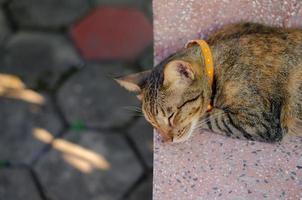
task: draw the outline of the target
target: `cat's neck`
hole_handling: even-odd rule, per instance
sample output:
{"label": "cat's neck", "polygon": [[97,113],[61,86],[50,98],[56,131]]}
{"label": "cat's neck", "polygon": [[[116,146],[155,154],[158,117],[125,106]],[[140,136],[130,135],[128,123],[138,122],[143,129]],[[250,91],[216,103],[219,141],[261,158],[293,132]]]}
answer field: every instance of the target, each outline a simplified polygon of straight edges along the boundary
{"label": "cat's neck", "polygon": [[[209,44],[215,69],[218,70],[219,67],[223,62],[224,61],[226,52],[229,50],[229,46],[225,45],[217,44]],[[190,50],[184,49],[183,52],[176,56],[184,57],[182,56],[185,55],[190,57],[189,61],[190,60],[199,60],[200,66],[201,67],[203,67],[204,59],[203,56],[200,46],[196,45],[193,46],[188,49]]]}
{"label": "cat's neck", "polygon": [[230,52],[232,51],[232,47],[234,46],[234,41],[222,41],[219,43],[209,44],[209,46],[211,50],[214,64],[214,68],[216,71],[216,73],[220,71],[221,67],[225,62],[226,59],[230,56],[231,56]]}

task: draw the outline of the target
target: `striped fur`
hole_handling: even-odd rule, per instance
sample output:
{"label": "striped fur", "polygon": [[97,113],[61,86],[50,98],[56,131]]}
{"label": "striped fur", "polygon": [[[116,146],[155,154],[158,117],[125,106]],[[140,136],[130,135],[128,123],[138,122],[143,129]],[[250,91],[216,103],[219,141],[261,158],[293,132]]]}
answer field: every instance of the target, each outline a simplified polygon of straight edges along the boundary
{"label": "striped fur", "polygon": [[[203,60],[198,46],[193,46],[187,49],[182,49],[166,59],[153,69],[140,85],[142,98],[142,108],[147,120],[159,131],[165,140],[182,141],[188,138],[195,129],[209,129],[216,133],[235,138],[271,142],[281,141],[285,134],[302,133],[302,31],[298,29],[288,29],[272,27],[251,23],[241,23],[233,25],[226,26],[209,37],[207,41],[212,51],[215,68],[214,85],[208,85],[208,78],[204,69]],[[167,71],[166,67],[170,62],[183,63],[170,67],[173,72]],[[212,111],[207,111],[207,107],[210,101],[213,107]],[[194,76],[187,77],[188,72],[194,73]],[[175,73],[178,78],[171,78]],[[168,76],[171,81],[166,80]]]}

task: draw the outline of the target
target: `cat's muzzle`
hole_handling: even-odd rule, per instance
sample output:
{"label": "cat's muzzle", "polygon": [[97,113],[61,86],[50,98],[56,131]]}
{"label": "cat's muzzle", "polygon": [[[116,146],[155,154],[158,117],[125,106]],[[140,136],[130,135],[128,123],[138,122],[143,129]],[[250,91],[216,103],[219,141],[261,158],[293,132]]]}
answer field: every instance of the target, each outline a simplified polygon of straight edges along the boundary
{"label": "cat's muzzle", "polygon": [[185,141],[189,139],[192,135],[194,131],[195,124],[197,123],[194,122],[192,122],[190,123],[182,129],[182,131],[177,134],[174,134],[173,137],[172,142],[175,143],[180,143]]}

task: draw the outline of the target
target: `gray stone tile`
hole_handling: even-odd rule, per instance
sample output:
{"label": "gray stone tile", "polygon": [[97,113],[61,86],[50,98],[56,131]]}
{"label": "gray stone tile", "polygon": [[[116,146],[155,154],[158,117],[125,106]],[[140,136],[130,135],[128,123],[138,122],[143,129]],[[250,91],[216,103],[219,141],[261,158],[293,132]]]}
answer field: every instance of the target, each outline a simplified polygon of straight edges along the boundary
{"label": "gray stone tile", "polygon": [[[0,9],[0,46],[2,46],[4,42],[8,37],[11,33],[11,31],[9,27],[9,25],[7,21],[7,19],[3,11],[3,9]],[[1,0],[0,3],[1,5]]]}
{"label": "gray stone tile", "polygon": [[21,169],[0,169],[0,199],[3,200],[43,200],[41,199],[30,174],[27,170]]}
{"label": "gray stone tile", "polygon": [[148,124],[144,118],[140,118],[138,122],[129,130],[130,136],[138,148],[140,152],[148,166],[148,167],[152,168],[153,164],[153,131],[152,127]]}
{"label": "gray stone tile", "polygon": [[67,199],[78,200],[88,199],[95,200],[99,199],[110,200],[120,199],[122,195],[126,192],[142,173],[142,169],[137,160],[122,136],[114,132],[86,132],[79,133],[69,132],[65,138],[54,141],[54,149],[50,151],[48,155],[38,162],[35,168],[43,184],[53,199],[63,200]]}
{"label": "gray stone tile", "polygon": [[87,66],[68,80],[60,89],[58,97],[60,105],[64,112],[68,121],[71,123],[82,121],[86,126],[95,127],[108,127],[121,125],[129,121],[134,114],[128,110],[129,106],[138,104],[138,101],[135,96],[119,86],[112,78],[112,74],[119,75],[130,73],[131,71],[127,69],[121,64],[88,64]]}
{"label": "gray stone tile", "polygon": [[139,185],[137,189],[132,193],[128,199],[129,200],[152,200],[152,176],[150,175],[144,182]]}
{"label": "gray stone tile", "polygon": [[26,85],[30,87],[36,87],[41,84],[52,86],[58,78],[61,73],[69,69],[73,66],[81,65],[81,60],[73,47],[63,36],[56,34],[29,32],[20,32],[13,36],[6,44],[1,57],[0,73],[7,73],[19,75],[24,80]]}
{"label": "gray stone tile", "polygon": [[0,4],[3,4],[9,1],[10,0],[0,0]]}
{"label": "gray stone tile", "polygon": [[152,21],[152,0],[115,0],[91,0],[93,1],[95,5],[104,6],[110,5],[115,6],[119,6],[132,7],[137,8],[143,11],[148,18],[148,19]]}
{"label": "gray stone tile", "polygon": [[[33,155],[37,153],[45,144],[37,139],[34,135],[34,131],[38,128],[45,130],[53,134],[60,130],[62,126],[57,116],[54,112],[51,104],[45,95],[46,101],[44,105],[39,105],[28,103],[26,101],[1,97],[0,98],[0,120],[1,124],[0,129],[0,160],[9,160],[15,162],[29,162]],[[1,83],[0,85],[0,91],[1,89]]]}
{"label": "gray stone tile", "polygon": [[146,2],[139,0],[92,0],[96,5],[105,6],[103,5],[107,5],[124,6],[138,7],[142,7],[142,5]]}
{"label": "gray stone tile", "polygon": [[141,2],[143,2],[142,9],[142,10],[150,21],[151,22],[153,22],[153,13],[152,0],[148,0],[144,1]]}
{"label": "gray stone tile", "polygon": [[154,64],[153,63],[153,57],[154,59],[153,52],[153,45],[150,46],[146,49],[145,50],[141,56],[138,61],[140,65],[144,70],[148,70],[153,68]]}
{"label": "gray stone tile", "polygon": [[64,26],[68,26],[85,15],[89,9],[89,2],[86,0],[25,0],[12,0],[9,7],[13,15],[14,19],[18,22],[20,26],[27,26],[32,27],[34,26],[50,28],[56,28]]}

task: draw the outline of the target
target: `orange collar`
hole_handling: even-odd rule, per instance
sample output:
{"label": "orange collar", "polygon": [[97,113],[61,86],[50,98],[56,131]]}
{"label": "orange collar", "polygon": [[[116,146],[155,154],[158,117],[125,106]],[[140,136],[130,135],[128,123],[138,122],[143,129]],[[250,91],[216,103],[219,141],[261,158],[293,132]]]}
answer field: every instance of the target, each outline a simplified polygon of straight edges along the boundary
{"label": "orange collar", "polygon": [[206,71],[207,72],[210,86],[212,85],[214,76],[214,67],[212,54],[209,45],[205,42],[207,41],[201,40],[191,40],[184,46],[187,48],[191,46],[196,43],[200,46],[202,56],[205,61],[205,65]]}
{"label": "orange collar", "polygon": [[[212,54],[209,45],[205,42],[207,41],[201,40],[191,40],[184,46],[187,48],[193,45],[194,44],[198,44],[201,50],[201,53],[205,62],[205,66],[208,77],[208,80],[211,87],[212,87],[214,76],[214,67]],[[210,104],[208,107],[208,110],[211,110],[212,108],[212,106]]]}

